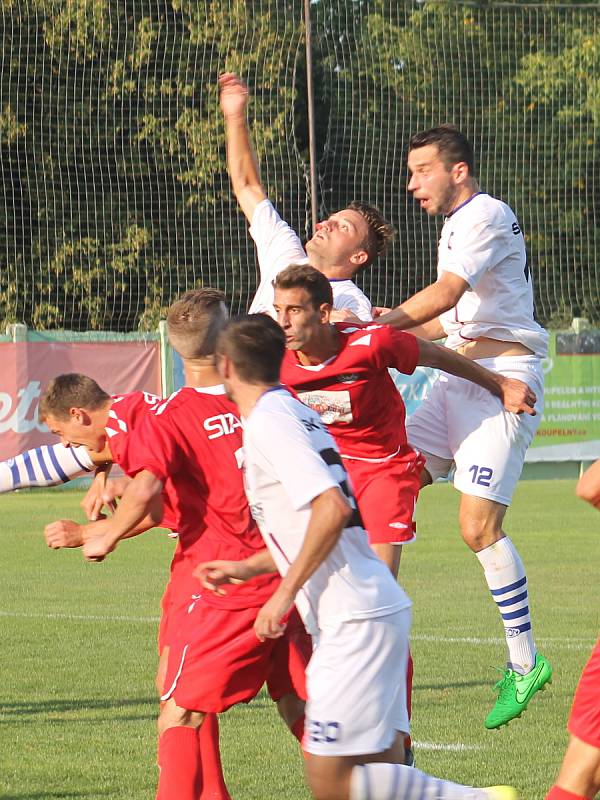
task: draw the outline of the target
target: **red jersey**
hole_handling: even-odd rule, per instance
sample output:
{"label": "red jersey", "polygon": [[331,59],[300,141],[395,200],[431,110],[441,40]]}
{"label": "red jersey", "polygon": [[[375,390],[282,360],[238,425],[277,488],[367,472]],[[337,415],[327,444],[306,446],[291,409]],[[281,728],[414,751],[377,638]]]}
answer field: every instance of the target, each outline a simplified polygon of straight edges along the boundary
{"label": "red jersey", "polygon": [[[185,387],[160,404],[127,438],[127,445],[121,456],[121,466],[131,477],[143,470],[149,471],[163,483],[163,501],[173,527],[179,534],[178,557],[198,561],[210,559],[211,541],[220,558],[240,560],[264,549],[264,542],[250,512],[243,485],[242,429],[235,406],[225,396],[223,386],[203,388]],[[224,598],[207,592],[204,599],[211,604],[231,608],[262,605],[275,589],[278,575],[258,577],[239,585],[223,587],[227,593]]]}
{"label": "red jersey", "polygon": [[128,434],[139,425],[149,412],[155,410],[162,402],[161,398],[156,395],[141,391],[136,391],[126,394],[112,396],[113,403],[108,413],[108,420],[105,427],[108,442],[113,462],[121,466],[121,459]]}
{"label": "red jersey", "polygon": [[336,323],[340,345],[339,354],[322,364],[311,366],[300,365],[296,352],[287,350],[284,358],[281,373],[282,382],[291,387],[302,401],[317,412],[334,437],[342,455],[351,458],[371,460],[384,459],[396,453],[413,453],[406,439],[404,403],[389,374],[388,368],[392,367],[405,374],[411,374],[418,364],[419,350],[415,335],[394,330],[388,325]]}

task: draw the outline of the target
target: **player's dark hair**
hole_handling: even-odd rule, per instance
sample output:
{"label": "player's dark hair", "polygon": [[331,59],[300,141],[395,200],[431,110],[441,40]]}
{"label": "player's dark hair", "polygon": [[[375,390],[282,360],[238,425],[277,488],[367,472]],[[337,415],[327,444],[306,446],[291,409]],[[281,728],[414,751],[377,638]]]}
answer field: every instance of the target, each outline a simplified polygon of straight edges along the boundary
{"label": "player's dark hair", "polygon": [[306,290],[309,295],[314,308],[319,309],[322,304],[333,305],[333,294],[330,282],[320,271],[309,265],[291,265],[279,272],[272,283],[274,288],[284,290],[298,288]]}
{"label": "player's dark hair", "polygon": [[409,141],[409,151],[430,145],[435,145],[448,170],[457,163],[463,162],[467,164],[470,176],[475,177],[475,161],[473,147],[467,136],[455,126],[450,124],[443,124],[413,135]]}
{"label": "player's dark hair", "polygon": [[211,288],[200,288],[186,292],[170,306],[167,316],[167,324],[170,343],[181,356],[189,359],[213,356],[218,335],[228,318],[225,295],[222,291]]}
{"label": "player's dark hair", "polygon": [[279,325],[269,316],[261,314],[242,315],[229,321],[219,335],[215,352],[230,359],[239,377],[244,381],[251,384],[278,384],[281,365],[285,352],[285,335]]}
{"label": "player's dark hair", "polygon": [[361,268],[367,267],[374,261],[376,257],[383,254],[394,236],[394,229],[385,219],[376,207],[356,200],[350,203],[346,208],[356,211],[365,219],[368,228],[368,232],[366,237],[361,244],[362,248],[367,252],[368,260],[361,265]]}
{"label": "player's dark hair", "polygon": [[43,422],[50,415],[62,420],[69,418],[69,412],[71,408],[83,408],[93,411],[103,407],[111,398],[93,379],[85,375],[77,373],[61,374],[52,380],[40,398],[38,413],[39,419]]}

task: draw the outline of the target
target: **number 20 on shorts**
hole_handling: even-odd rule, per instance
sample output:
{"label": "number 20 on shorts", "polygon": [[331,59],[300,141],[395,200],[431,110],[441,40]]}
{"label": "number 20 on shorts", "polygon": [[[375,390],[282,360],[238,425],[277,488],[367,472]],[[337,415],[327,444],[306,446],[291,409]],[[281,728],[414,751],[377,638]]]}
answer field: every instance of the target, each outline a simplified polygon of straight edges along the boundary
{"label": "number 20 on shorts", "polygon": [[476,465],[472,465],[469,469],[469,472],[472,473],[472,483],[474,483],[486,487],[490,487],[493,470],[488,467]]}
{"label": "number 20 on shorts", "polygon": [[324,722],[311,719],[308,724],[309,732],[309,739],[314,742],[325,743],[331,743],[338,740],[341,730],[340,723],[333,721]]}

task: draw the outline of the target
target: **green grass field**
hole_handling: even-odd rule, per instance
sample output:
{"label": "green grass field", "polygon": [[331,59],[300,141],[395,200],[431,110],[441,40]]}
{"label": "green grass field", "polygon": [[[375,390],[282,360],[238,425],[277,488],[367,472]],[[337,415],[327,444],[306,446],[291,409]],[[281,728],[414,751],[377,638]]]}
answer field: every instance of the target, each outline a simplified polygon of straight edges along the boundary
{"label": "green grass field", "polygon": [[[156,777],[154,724],[156,708],[153,679],[156,658],[155,637],[159,603],[173,544],[163,532],[152,532],[124,544],[102,564],[85,564],[78,551],[48,551],[42,538],[43,524],[61,517],[80,519],[78,492],[53,490],[0,496],[2,519],[2,579],[0,587],[1,658],[0,663],[0,796],[5,800],[49,798],[153,798]],[[418,514],[419,542],[404,551],[401,580],[414,601],[413,652],[415,663],[412,730],[420,769],[474,786],[508,782],[518,787],[524,800],[540,800],[553,780],[566,743],[565,725],[574,687],[599,629],[598,580],[600,561],[600,516],[575,498],[573,482],[522,482],[506,525],[527,566],[533,618],[538,645],[555,667],[554,684],[534,699],[526,715],[497,732],[487,732],[482,722],[494,699],[491,689],[505,656],[500,624],[477,561],[461,543],[456,526],[457,495],[449,485],[436,486],[422,493]],[[233,709],[221,717],[221,740],[226,777],[234,800],[308,799],[302,776],[302,759],[297,746],[278,719],[269,700],[261,695],[250,705]]]}

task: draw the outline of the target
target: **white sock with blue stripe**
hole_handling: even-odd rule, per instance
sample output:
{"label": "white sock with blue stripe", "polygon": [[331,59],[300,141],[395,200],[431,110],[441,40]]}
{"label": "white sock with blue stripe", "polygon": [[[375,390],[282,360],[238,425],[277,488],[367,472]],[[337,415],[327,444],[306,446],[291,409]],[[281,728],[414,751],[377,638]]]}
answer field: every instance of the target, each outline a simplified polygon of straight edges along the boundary
{"label": "white sock with blue stripe", "polygon": [[531,627],[527,580],[524,566],[515,547],[507,536],[476,554],[484,570],[487,582],[503,622],[509,655],[509,667],[519,674],[526,674],[535,666],[536,650]]}
{"label": "white sock with blue stripe", "polygon": [[412,767],[397,764],[379,763],[371,763],[353,767],[351,776],[349,800],[487,800],[490,796],[486,790],[474,788],[439,779],[426,774]]}
{"label": "white sock with blue stripe", "polygon": [[66,447],[60,443],[31,449],[0,463],[0,493],[23,488],[51,486],[67,482],[75,478],[89,473],[95,469],[86,447]]}

